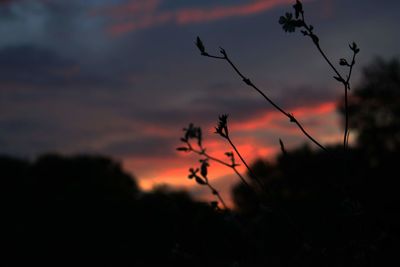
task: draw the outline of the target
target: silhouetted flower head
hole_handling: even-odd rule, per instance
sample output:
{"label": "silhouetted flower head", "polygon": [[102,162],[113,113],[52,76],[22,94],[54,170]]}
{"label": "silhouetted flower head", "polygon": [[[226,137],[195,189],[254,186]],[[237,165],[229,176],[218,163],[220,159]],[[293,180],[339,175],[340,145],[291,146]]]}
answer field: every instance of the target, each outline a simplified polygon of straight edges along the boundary
{"label": "silhouetted flower head", "polygon": [[292,23],[292,19],[293,15],[290,13],[286,13],[285,16],[281,16],[279,20],[279,22],[282,26],[285,32],[294,32],[295,30],[295,28],[293,24]]}
{"label": "silhouetted flower head", "polygon": [[353,42],[353,43],[349,45],[350,49],[356,54],[360,52],[360,50],[355,42]]}
{"label": "silhouetted flower head", "polygon": [[199,160],[201,164],[200,170],[200,174],[207,180],[208,169],[209,165],[208,159],[201,159]]}
{"label": "silhouetted flower head", "polygon": [[193,179],[196,175],[197,177],[197,172],[200,170],[197,168],[195,169],[191,168],[190,167],[189,172],[188,178],[191,179]]}
{"label": "silhouetted flower head", "polygon": [[282,26],[283,30],[286,32],[294,32],[297,27],[302,27],[304,24],[302,20],[294,19],[293,18],[293,14],[288,12],[285,15],[280,17],[279,22]]}
{"label": "silhouetted flower head", "polygon": [[229,158],[230,158],[232,166],[239,166],[239,164],[236,164],[235,157],[234,158],[234,153],[232,152],[226,152],[225,155]]}
{"label": "silhouetted flower head", "polygon": [[219,121],[217,127],[215,127],[215,133],[219,134],[220,135],[225,138],[227,138],[229,135],[227,123],[228,114],[224,114],[219,116]]}
{"label": "silhouetted flower head", "polygon": [[190,139],[197,139],[197,144],[198,142],[199,147],[202,147],[202,131],[200,127],[196,127],[192,124],[194,123],[190,123],[188,127],[189,128],[183,128],[184,134],[184,138],[183,136],[180,140],[185,143],[189,142]]}
{"label": "silhouetted flower head", "polygon": [[188,177],[189,179],[193,179],[194,178],[197,183],[201,185],[207,185],[207,178],[206,180],[201,178],[201,177],[197,175],[197,174],[199,170],[198,168],[195,169],[191,168],[189,169],[189,173]]}

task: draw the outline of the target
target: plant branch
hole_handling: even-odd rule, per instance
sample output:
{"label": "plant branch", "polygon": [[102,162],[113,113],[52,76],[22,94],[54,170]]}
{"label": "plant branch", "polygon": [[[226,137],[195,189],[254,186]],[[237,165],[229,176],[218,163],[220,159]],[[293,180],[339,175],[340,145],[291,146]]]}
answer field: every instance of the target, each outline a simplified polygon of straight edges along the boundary
{"label": "plant branch", "polygon": [[326,151],[328,150],[322,145],[307,132],[297,119],[291,114],[287,112],[277,104],[271,99],[253,83],[250,79],[243,75],[236,65],[233,62],[228,56],[226,52],[222,47],[221,50],[221,54],[224,56],[217,56],[211,55],[207,53],[201,53],[201,55],[212,58],[224,60],[229,63],[229,64],[234,70],[242,79],[245,84],[251,87],[255,90],[275,108],[281,113],[287,117],[292,122],[296,124],[306,137],[323,150]]}
{"label": "plant branch", "polygon": [[233,170],[237,175],[243,184],[247,186],[248,188],[252,188],[251,187],[247,181],[245,179],[239,172],[234,164],[230,164],[225,162],[224,161],[217,158],[206,153],[204,149],[200,150],[195,149],[190,143],[191,142],[187,142],[187,143],[189,150],[199,155],[205,156],[207,158],[225,166],[233,169]]}
{"label": "plant branch", "polygon": [[241,155],[240,153],[234,144],[229,137],[226,138],[239,157],[240,159],[243,163],[247,169],[250,175],[257,183],[260,187],[262,189],[265,191],[266,191],[266,189],[264,185],[261,181],[254,173],[247,163]]}
{"label": "plant branch", "polygon": [[335,79],[343,84],[345,93],[344,95],[345,111],[345,124],[343,138],[343,147],[345,151],[348,145],[349,129],[349,125],[348,102],[348,90],[350,90],[350,80],[353,68],[355,64],[355,57],[359,50],[354,42],[350,47],[353,52],[353,57],[350,65],[344,59],[343,65],[348,66],[349,68],[349,72],[345,80],[342,75],[333,64],[329,59],[326,54],[322,49],[319,43],[319,39],[313,31],[313,27],[307,24],[305,20],[304,11],[300,11],[302,26],[307,30],[302,32],[304,33],[302,34],[310,36],[317,49],[328,64],[334,72],[336,76]]}
{"label": "plant branch", "polygon": [[349,72],[347,76],[346,82],[345,93],[345,123],[344,140],[344,144],[343,144],[345,151],[348,146],[349,134],[349,122],[348,103],[348,90],[350,90],[350,80],[352,72],[353,66],[354,68],[355,62],[356,53],[354,50],[352,60],[349,68]]}
{"label": "plant branch", "polygon": [[223,206],[225,210],[229,210],[229,209],[226,204],[219,192],[218,192],[208,181],[206,185],[210,188],[210,189],[212,192],[212,194],[216,196]]}

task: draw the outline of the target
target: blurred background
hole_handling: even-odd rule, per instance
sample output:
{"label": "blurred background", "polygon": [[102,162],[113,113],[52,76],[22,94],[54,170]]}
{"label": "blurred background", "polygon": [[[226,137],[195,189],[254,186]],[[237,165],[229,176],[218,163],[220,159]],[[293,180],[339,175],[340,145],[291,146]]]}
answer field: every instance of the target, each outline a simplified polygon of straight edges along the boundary
{"label": "blurred background", "polygon": [[[322,48],[337,66],[340,58],[352,59],[349,44],[356,42],[360,48],[351,80],[350,103],[350,150],[343,154],[343,89],[311,41],[299,32],[286,33],[278,23],[280,16],[293,11],[293,0],[204,1],[158,0],[6,0],[0,2],[0,157],[2,209],[6,224],[3,230],[8,266],[36,263],[53,265],[76,264],[78,257],[85,256],[88,265],[109,266],[156,266],[162,264],[183,266],[386,266],[397,257],[399,228],[397,167],[400,142],[400,67],[399,58],[400,37],[398,33],[400,2],[388,0],[303,0],[307,22],[313,25]],[[252,187],[243,186],[230,169],[211,161],[207,176],[234,212],[218,210],[208,203],[216,198],[209,189],[187,178],[190,168],[200,167],[198,155],[176,151],[190,122],[203,129],[203,144],[209,154],[222,159],[233,149],[214,132],[220,114],[227,114],[231,139],[272,194],[265,194],[248,175],[243,165],[237,167]],[[246,86],[226,62],[201,56],[195,44],[197,36],[201,37],[208,52],[218,54],[221,45],[241,71],[279,105],[294,115],[314,137],[328,148],[329,153],[318,150],[299,130],[255,92]],[[279,140],[283,141],[287,153],[282,153]],[[347,69],[338,65],[339,70],[345,73]]]}
{"label": "blurred background", "polygon": [[[213,133],[219,114],[229,114],[232,137],[246,158],[251,161],[258,157],[273,157],[279,150],[279,137],[289,150],[307,141],[301,133],[254,91],[244,85],[226,63],[201,57],[194,43],[197,36],[201,37],[208,51],[218,54],[219,46],[224,47],[242,71],[268,95],[288,111],[294,113],[309,131],[324,144],[333,144],[341,139],[342,126],[336,111],[337,102],[342,100],[343,90],[332,77],[333,73],[310,41],[298,32],[294,34],[285,33],[278,23],[279,17],[291,9],[294,1],[282,0],[227,1],[103,0],[76,1],[46,0],[12,0],[0,2],[0,84],[0,153],[30,159],[44,153],[53,152],[65,154],[89,153],[109,155],[123,163],[125,169],[137,176],[140,187],[146,190],[163,183],[187,188],[200,197],[204,194],[191,187],[192,183],[186,179],[188,166],[197,164],[197,159],[178,154],[175,150],[184,127],[191,122],[203,128],[205,145],[215,156],[231,149]],[[320,37],[322,46],[333,62],[352,55],[348,45],[355,40],[361,49],[352,78],[353,85],[360,81],[361,68],[378,56],[388,60],[397,56],[400,43],[397,12],[400,4],[396,1],[365,1],[315,0],[305,2],[306,18]],[[229,192],[233,180],[227,171],[213,165],[213,178],[222,186],[225,193]]]}

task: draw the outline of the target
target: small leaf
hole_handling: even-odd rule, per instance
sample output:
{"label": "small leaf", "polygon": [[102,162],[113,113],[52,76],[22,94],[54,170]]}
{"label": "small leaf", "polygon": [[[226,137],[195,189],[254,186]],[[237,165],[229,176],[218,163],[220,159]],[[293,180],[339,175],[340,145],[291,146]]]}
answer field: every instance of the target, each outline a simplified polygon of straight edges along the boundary
{"label": "small leaf", "polygon": [[343,78],[337,76],[333,76],[333,78],[340,82],[344,83],[345,82]]}
{"label": "small leaf", "polygon": [[225,50],[221,47],[220,48],[220,53],[226,58],[227,58],[227,54]]}
{"label": "small leaf", "polygon": [[290,121],[291,122],[295,123],[297,121],[294,116],[293,114],[288,114]]}
{"label": "small leaf", "polygon": [[231,152],[226,152],[225,155],[229,157],[232,157],[233,153]]}
{"label": "small leaf", "polygon": [[191,179],[198,176],[196,174],[199,170],[197,167],[195,170],[192,168],[189,169],[190,174],[188,176],[189,179]]}
{"label": "small leaf", "polygon": [[206,185],[207,184],[204,180],[197,176],[195,176],[195,179],[198,184],[202,185]]}
{"label": "small leaf", "polygon": [[248,78],[243,78],[244,83],[245,83],[250,86],[252,86],[252,83],[250,79]]}
{"label": "small leaf", "polygon": [[284,145],[283,141],[280,139],[279,138],[280,147],[283,154],[286,155],[287,153],[285,148]]}
{"label": "small leaf", "polygon": [[344,66],[349,66],[349,64],[346,59],[342,58],[339,60],[339,65]]}
{"label": "small leaf", "polygon": [[360,50],[355,42],[353,42],[353,43],[349,45],[350,49],[356,54],[360,52]]}
{"label": "small leaf", "polygon": [[206,53],[205,52],[205,48],[203,44],[203,43],[199,37],[197,37],[196,41],[196,45],[202,54]]}
{"label": "small leaf", "polygon": [[185,151],[185,152],[190,150],[186,147],[179,147],[175,149],[178,151]]}
{"label": "small leaf", "polygon": [[201,164],[200,173],[206,180],[207,178],[208,170],[209,162],[208,164],[208,159],[203,159],[205,160],[200,160]]}
{"label": "small leaf", "polygon": [[225,138],[227,138],[229,135],[228,127],[227,122],[228,115],[226,114],[224,114],[219,116],[219,119],[217,127],[215,127],[215,133],[216,133]]}

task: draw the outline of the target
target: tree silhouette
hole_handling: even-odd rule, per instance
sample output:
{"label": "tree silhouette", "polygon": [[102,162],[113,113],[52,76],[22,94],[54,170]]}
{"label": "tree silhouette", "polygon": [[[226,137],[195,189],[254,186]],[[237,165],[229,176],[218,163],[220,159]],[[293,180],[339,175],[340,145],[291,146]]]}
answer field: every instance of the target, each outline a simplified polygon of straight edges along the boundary
{"label": "tree silhouette", "polygon": [[[313,150],[306,146],[279,155],[273,163],[260,158],[251,165],[253,171],[274,194],[264,197],[264,204],[283,206],[291,214],[312,245],[313,259],[325,259],[320,263],[325,266],[328,259],[334,259],[338,266],[381,266],[397,260],[394,252],[398,247],[400,228],[399,196],[398,189],[400,184],[397,177],[398,170],[396,164],[399,157],[399,80],[399,64],[397,60],[385,61],[378,59],[365,68],[364,76],[360,84],[354,88],[355,96],[350,99],[349,112],[353,127],[357,131],[356,146],[344,151],[338,146],[329,146],[329,153]],[[255,224],[249,228],[259,228],[260,217],[270,218],[277,217],[271,211],[260,208],[255,209],[253,196],[246,191],[246,187],[240,184],[233,189],[235,204],[241,214]],[[276,235],[286,231],[285,226],[263,223],[265,227],[273,227]],[[336,166],[346,156],[349,163],[344,177],[343,169]],[[286,239],[293,244],[293,237]]]}
{"label": "tree silhouette", "polygon": [[19,266],[36,264],[52,266],[84,264],[92,266],[212,266],[219,263],[227,265],[239,260],[244,244],[241,229],[229,219],[231,215],[216,211],[206,203],[195,202],[186,192],[173,191],[167,188],[158,188],[151,192],[141,192],[133,177],[127,174],[117,162],[102,156],[74,156],[44,155],[33,162],[6,157],[0,157],[2,209],[2,223],[1,231],[5,257],[2,262],[11,262],[8,266]]}
{"label": "tree silhouette", "polygon": [[386,61],[382,58],[378,58],[369,65],[363,69],[363,73],[360,84],[354,88],[353,96],[350,101],[349,107],[352,126],[357,132],[357,145],[367,148],[371,156],[381,151],[396,152],[400,149],[400,66],[398,58]]}

